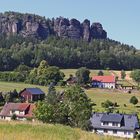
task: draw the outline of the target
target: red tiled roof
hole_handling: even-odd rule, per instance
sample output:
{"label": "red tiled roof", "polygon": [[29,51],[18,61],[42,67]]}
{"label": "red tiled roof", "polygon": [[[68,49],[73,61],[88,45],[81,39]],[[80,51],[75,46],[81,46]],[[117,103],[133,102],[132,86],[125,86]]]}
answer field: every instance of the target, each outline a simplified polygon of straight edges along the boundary
{"label": "red tiled roof", "polygon": [[21,111],[25,111],[26,109],[26,114],[24,115],[18,115],[16,116],[23,117],[32,117],[32,112],[35,107],[35,105],[34,104],[26,103],[7,103],[7,105],[6,103],[0,113],[0,116],[11,116],[10,111],[14,110]]}
{"label": "red tiled roof", "polygon": [[30,104],[26,103],[22,103],[18,105],[18,110],[23,111],[25,111],[27,108],[27,106],[28,108]]}
{"label": "red tiled roof", "polygon": [[96,81],[104,83],[115,83],[115,77],[113,76],[93,76],[92,79],[92,81]]}

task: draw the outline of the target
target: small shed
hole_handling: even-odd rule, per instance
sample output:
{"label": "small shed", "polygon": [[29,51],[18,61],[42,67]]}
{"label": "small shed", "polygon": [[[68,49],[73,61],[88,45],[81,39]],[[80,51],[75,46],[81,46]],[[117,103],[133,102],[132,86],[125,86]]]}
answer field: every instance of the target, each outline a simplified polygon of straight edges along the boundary
{"label": "small shed", "polygon": [[37,88],[27,88],[23,89],[20,93],[21,97],[23,97],[24,98],[26,102],[35,102],[33,101],[43,100],[45,96],[45,94],[41,89]]}

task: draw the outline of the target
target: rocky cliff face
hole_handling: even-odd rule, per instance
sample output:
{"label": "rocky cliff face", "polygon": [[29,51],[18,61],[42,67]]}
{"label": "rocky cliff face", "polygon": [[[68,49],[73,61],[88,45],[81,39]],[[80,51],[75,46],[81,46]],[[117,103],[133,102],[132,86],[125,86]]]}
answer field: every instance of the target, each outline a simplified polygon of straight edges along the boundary
{"label": "rocky cliff face", "polygon": [[24,37],[34,37],[42,39],[46,39],[48,36],[53,35],[58,36],[63,38],[80,39],[84,39],[85,41],[89,41],[92,39],[105,39],[107,38],[107,34],[100,23],[94,23],[91,25],[90,26],[90,21],[86,19],[83,23],[81,23],[76,19],[71,19],[71,20],[61,17],[55,19],[49,20],[51,19],[46,19],[43,17],[38,16],[36,15],[28,14],[24,14],[12,12],[7,12],[3,14],[1,12],[0,17],[0,34],[12,35],[17,34],[21,35]]}

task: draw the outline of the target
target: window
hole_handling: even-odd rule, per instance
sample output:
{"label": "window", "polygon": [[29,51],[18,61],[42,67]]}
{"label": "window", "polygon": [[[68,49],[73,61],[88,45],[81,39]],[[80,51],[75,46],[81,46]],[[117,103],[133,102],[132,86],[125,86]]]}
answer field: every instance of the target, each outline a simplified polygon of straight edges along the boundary
{"label": "window", "polygon": [[18,111],[20,112],[18,113],[23,115],[24,113],[24,111]]}
{"label": "window", "polygon": [[117,134],[117,130],[113,130],[113,134]]}
{"label": "window", "polygon": [[118,123],[114,122],[113,121],[112,126],[118,126]]}
{"label": "window", "polygon": [[14,112],[16,111],[12,110],[12,114],[16,113]]}
{"label": "window", "polygon": [[2,116],[2,119],[5,119],[5,116]]}
{"label": "window", "polygon": [[103,122],[103,125],[108,125],[108,122]]}
{"label": "window", "polygon": [[124,134],[127,135],[127,131],[124,131]]}
{"label": "window", "polygon": [[129,131],[125,131],[124,134],[127,135],[131,135],[131,132]]}
{"label": "window", "polygon": [[108,130],[104,129],[104,133],[108,133]]}

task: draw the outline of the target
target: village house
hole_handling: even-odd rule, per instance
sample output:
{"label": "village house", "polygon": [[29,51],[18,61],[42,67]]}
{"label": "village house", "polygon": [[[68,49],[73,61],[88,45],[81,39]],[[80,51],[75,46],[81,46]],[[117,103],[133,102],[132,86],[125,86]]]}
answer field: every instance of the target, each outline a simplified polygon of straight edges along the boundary
{"label": "village house", "polygon": [[20,93],[20,96],[24,98],[26,102],[32,102],[40,100],[43,100],[45,96],[45,94],[41,89],[37,88],[27,88],[23,89]]}
{"label": "village house", "polygon": [[108,135],[120,137],[127,138],[133,138],[135,137],[137,132],[139,128],[138,118],[137,115],[133,114],[121,114],[105,113],[93,113],[92,118],[91,116],[91,121],[93,129],[92,131],[98,134]]}
{"label": "village house", "polygon": [[23,121],[28,119],[28,118],[32,119],[33,117],[33,110],[35,107],[35,105],[34,104],[26,103],[6,103],[0,113],[0,119],[5,120],[9,120],[9,121],[11,120],[13,115],[16,115],[16,119],[18,120],[22,120]]}
{"label": "village house", "polygon": [[92,87],[102,88],[106,88],[113,89],[116,87],[116,83],[115,76],[93,76],[92,79],[92,84],[91,82]]}

